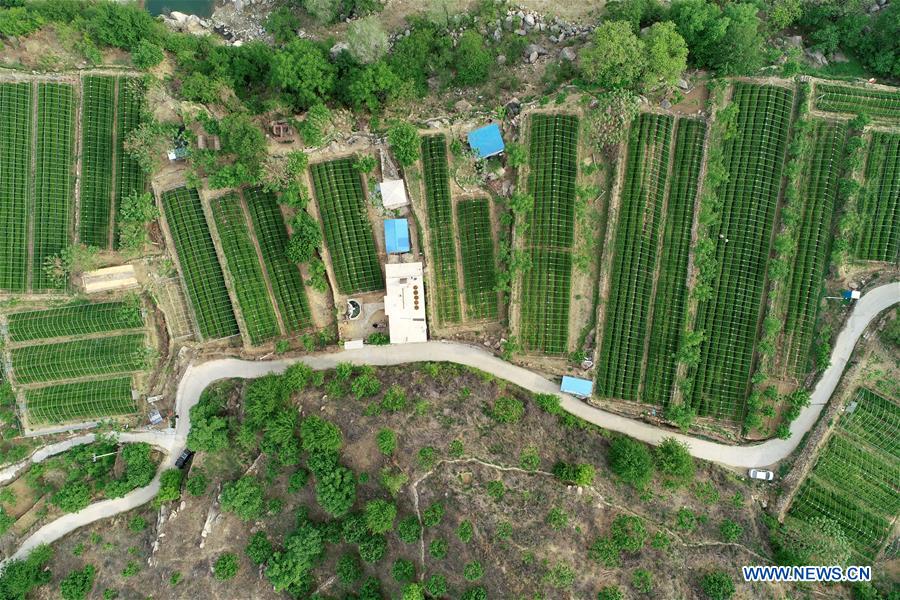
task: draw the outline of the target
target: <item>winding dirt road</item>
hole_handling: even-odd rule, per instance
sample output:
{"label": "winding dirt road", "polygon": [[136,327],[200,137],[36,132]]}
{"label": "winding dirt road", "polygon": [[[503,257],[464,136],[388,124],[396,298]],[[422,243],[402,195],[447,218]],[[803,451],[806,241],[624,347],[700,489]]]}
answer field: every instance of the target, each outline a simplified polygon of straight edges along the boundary
{"label": "winding dirt road", "polygon": [[[435,341],[397,346],[367,346],[361,349],[272,361],[249,361],[225,359],[189,365],[181,381],[176,396],[177,423],[174,430],[121,433],[119,439],[126,442],[148,442],[162,449],[166,455],[160,470],[173,466],[176,455],[184,446],[190,428],[189,411],[198,401],[203,391],[214,381],[229,378],[254,378],[283,371],[292,364],[303,362],[317,370],[334,368],[338,363],[347,362],[359,365],[387,366],[419,362],[451,362],[477,368],[536,393],[552,393],[560,396],[564,410],[603,428],[623,433],[650,444],[657,444],[666,438],[673,437],[687,444],[694,457],[738,468],[760,467],[773,464],[786,457],[797,447],[804,434],[810,430],[835,390],[857,341],[869,324],[883,311],[900,301],[900,281],[872,289],[858,301],[836,341],[829,366],[815,386],[810,404],[791,425],[791,437],[786,440],[775,439],[754,445],[734,446],[698,439],[598,409],[570,396],[559,393],[559,384],[526,369],[510,364],[478,347],[456,343]],[[78,528],[107,517],[136,508],[151,500],[159,490],[159,472],[152,483],[121,498],[95,503],[76,513],[68,514],[42,527],[23,542],[13,558],[23,558],[36,545],[52,543]],[[94,434],[87,434],[38,450],[29,460],[0,471],[0,483],[11,478],[30,462],[38,462],[78,444],[93,442]]]}

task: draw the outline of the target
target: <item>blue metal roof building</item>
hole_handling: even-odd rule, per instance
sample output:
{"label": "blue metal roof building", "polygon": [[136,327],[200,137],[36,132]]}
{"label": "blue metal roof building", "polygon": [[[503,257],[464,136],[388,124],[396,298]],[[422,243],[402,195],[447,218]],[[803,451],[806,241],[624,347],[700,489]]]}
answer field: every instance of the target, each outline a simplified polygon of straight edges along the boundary
{"label": "blue metal roof building", "polygon": [[491,124],[475,130],[468,134],[468,142],[470,146],[475,152],[477,157],[481,159],[493,156],[502,153],[505,148],[500,129],[497,124]]}
{"label": "blue metal roof building", "polygon": [[560,391],[580,398],[587,398],[591,397],[593,388],[593,382],[590,380],[567,376],[563,376],[561,384]]}
{"label": "blue metal roof building", "polygon": [[392,254],[399,254],[409,252],[411,248],[410,243],[409,227],[406,219],[386,219],[384,222],[385,241],[387,253]]}

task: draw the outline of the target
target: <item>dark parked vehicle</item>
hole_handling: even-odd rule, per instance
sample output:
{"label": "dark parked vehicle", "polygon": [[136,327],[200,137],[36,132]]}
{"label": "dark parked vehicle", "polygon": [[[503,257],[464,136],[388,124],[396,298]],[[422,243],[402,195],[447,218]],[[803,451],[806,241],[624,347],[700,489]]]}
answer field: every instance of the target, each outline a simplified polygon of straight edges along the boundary
{"label": "dark parked vehicle", "polygon": [[176,460],[175,465],[178,469],[183,469],[187,463],[194,454],[194,452],[188,449],[185,449]]}

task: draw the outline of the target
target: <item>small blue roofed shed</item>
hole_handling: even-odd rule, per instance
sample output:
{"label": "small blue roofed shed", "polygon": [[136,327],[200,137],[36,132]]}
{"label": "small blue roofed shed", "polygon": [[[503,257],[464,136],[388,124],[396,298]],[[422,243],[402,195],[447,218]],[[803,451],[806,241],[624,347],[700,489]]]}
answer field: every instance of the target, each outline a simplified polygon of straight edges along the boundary
{"label": "small blue roofed shed", "polygon": [[475,130],[468,134],[468,142],[470,146],[475,152],[477,157],[481,159],[493,156],[502,153],[505,148],[500,129],[497,124],[491,124]]}
{"label": "small blue roofed shed", "polygon": [[396,254],[405,253],[410,251],[410,239],[408,223],[406,219],[388,219],[384,221],[385,241],[387,253],[392,254]]}
{"label": "small blue roofed shed", "polygon": [[593,382],[590,380],[567,376],[563,376],[560,391],[584,399],[591,397],[593,388]]}

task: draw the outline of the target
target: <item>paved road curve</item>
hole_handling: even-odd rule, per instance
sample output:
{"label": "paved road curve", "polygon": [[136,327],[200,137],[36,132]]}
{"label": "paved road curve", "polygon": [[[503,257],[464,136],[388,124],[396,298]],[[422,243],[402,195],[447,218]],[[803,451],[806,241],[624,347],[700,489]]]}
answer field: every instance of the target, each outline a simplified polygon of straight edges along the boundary
{"label": "paved road curve", "polygon": [[[802,437],[814,424],[836,387],[858,339],[870,322],[886,309],[900,301],[900,281],[872,289],[858,301],[835,344],[830,365],[813,390],[811,403],[791,425],[791,437],[787,440],[776,439],[749,446],[733,446],[694,438],[598,409],[568,395],[560,394],[558,384],[526,369],[510,364],[478,347],[456,343],[439,341],[395,346],[367,346],[361,349],[272,361],[246,361],[235,359],[223,359],[188,366],[179,386],[176,399],[176,412],[179,417],[174,430],[120,434],[121,441],[145,441],[160,447],[166,454],[162,468],[172,467],[177,453],[184,445],[190,427],[189,410],[198,401],[203,390],[215,381],[228,378],[255,378],[271,373],[281,373],[290,365],[301,361],[318,370],[334,368],[340,362],[385,366],[431,361],[452,362],[476,368],[516,384],[534,393],[552,393],[560,396],[565,410],[601,427],[626,434],[647,443],[656,444],[669,437],[674,437],[687,444],[693,456],[732,467],[746,468],[770,465],[788,456],[798,445]],[[152,483],[119,499],[101,501],[75,513],[66,515],[42,527],[25,541],[13,557],[21,558],[37,545],[52,542],[84,525],[137,507],[151,500],[159,490],[159,473]],[[93,435],[85,435],[38,451],[31,459],[35,463],[76,444],[93,441]],[[1,483],[5,472],[0,472]]]}

